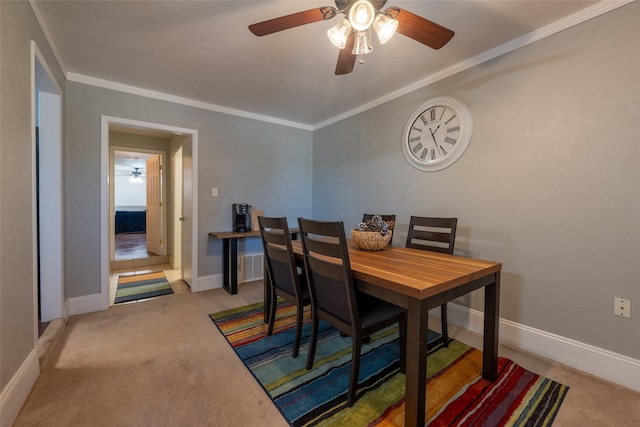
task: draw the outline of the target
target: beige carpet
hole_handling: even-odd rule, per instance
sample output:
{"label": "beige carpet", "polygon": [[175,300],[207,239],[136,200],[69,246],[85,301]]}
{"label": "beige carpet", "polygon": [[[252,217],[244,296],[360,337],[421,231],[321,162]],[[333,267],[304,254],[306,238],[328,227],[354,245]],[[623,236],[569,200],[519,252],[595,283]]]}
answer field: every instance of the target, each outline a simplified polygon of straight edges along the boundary
{"label": "beige carpet", "polygon": [[[181,293],[136,303],[114,306],[107,311],[71,317],[54,344],[43,344],[48,349],[42,359],[42,373],[13,426],[262,426],[287,426],[286,422],[210,320],[207,314],[259,301],[262,297],[262,282],[240,285],[240,294],[231,296],[221,289],[198,293]],[[525,368],[567,385],[570,389],[558,414],[554,426],[640,426],[640,394],[561,365],[501,345],[500,355],[510,358]],[[477,348],[481,343],[480,337],[452,327],[452,336]]]}

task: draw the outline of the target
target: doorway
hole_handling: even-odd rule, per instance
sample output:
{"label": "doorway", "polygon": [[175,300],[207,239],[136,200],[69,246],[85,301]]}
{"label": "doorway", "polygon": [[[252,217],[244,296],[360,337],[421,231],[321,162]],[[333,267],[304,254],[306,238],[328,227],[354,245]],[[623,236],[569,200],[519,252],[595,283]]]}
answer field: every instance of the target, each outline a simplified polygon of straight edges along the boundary
{"label": "doorway", "polygon": [[[169,157],[173,158],[173,153],[179,145],[177,141],[187,140],[191,145],[190,155],[194,160],[194,166],[189,169],[188,176],[180,190],[182,195],[189,194],[191,202],[189,209],[197,213],[197,186],[195,160],[197,156],[197,131],[158,124],[113,117],[102,116],[102,155],[101,172],[104,177],[103,191],[101,199],[101,226],[103,231],[101,235],[101,244],[103,256],[102,265],[102,277],[101,294],[105,307],[109,306],[112,299],[110,290],[112,281],[111,273],[111,263],[115,257],[115,241],[113,232],[115,225],[115,212],[113,203],[113,193],[115,180],[113,164],[113,148],[110,143],[110,131],[147,135],[161,135],[169,140],[169,148],[164,151],[163,168],[170,165],[165,161]],[[164,213],[161,217],[161,221],[165,221],[166,226],[163,241],[168,259],[168,263],[159,267],[141,266],[139,261],[135,261],[132,273],[169,266],[179,278],[183,280],[183,272],[172,265],[172,259],[176,249],[173,239],[169,237],[173,235],[173,218],[175,214],[172,205],[175,190],[171,184],[173,180],[164,168],[163,176],[165,192],[162,197]],[[183,244],[179,247],[181,263],[191,265],[193,274],[189,278],[192,282],[192,286],[198,282],[191,277],[197,277],[197,248],[194,242],[197,242],[197,218],[189,218],[188,222],[190,226],[187,233],[192,243],[186,249]],[[118,150],[125,148],[131,152],[147,153],[153,150],[148,147],[142,149],[130,146],[126,147],[118,146]]]}
{"label": "doorway", "polygon": [[118,141],[120,145],[110,147],[113,163],[111,175],[113,194],[110,203],[110,211],[113,207],[114,223],[110,233],[112,239],[110,259],[111,270],[128,265],[125,261],[141,260],[145,258],[147,265],[169,263],[168,253],[176,253],[168,250],[169,240],[167,236],[167,213],[171,208],[171,200],[167,199],[167,187],[166,168],[162,168],[166,162],[167,152],[162,150],[146,150],[122,147],[123,137],[130,142],[145,141],[168,147],[168,139],[147,137],[143,139],[134,134],[128,135],[118,132],[110,132],[110,141]]}
{"label": "doorway", "polygon": [[32,160],[33,180],[33,208],[32,223],[34,240],[33,244],[34,252],[34,294],[36,299],[34,306],[36,323],[39,335],[43,333],[49,321],[67,316],[64,309],[63,268],[64,239],[63,235],[62,134],[62,92],[36,44],[32,40],[31,45],[32,71],[32,106],[33,152]]}

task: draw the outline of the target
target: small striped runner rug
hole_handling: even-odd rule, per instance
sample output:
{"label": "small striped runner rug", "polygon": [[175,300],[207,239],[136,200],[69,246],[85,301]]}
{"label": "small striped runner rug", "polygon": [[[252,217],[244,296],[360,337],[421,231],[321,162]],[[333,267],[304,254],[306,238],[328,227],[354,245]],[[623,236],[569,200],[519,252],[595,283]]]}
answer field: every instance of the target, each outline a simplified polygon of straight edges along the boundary
{"label": "small striped runner rug", "polygon": [[174,293],[165,275],[161,270],[157,272],[118,277],[118,284],[114,303],[116,304],[149,298]]}
{"label": "small striped runner rug", "polygon": [[[320,329],[314,367],[308,372],[305,367],[310,329],[308,310],[305,315],[302,344],[299,357],[294,359],[291,354],[295,329],[295,307],[279,300],[278,315],[272,337],[266,337],[266,326],[263,322],[263,304],[259,303],[211,314],[210,318],[227,339],[240,358],[269,395],[287,421],[293,426],[403,426],[405,376],[399,372],[398,326],[388,328],[372,336],[370,342],[363,346],[360,370],[358,394],[359,398],[351,409],[346,404],[351,354],[351,340],[323,322]],[[499,378],[493,383],[481,379],[482,353],[454,339],[447,348],[436,345],[428,353],[426,423],[430,426],[550,426],[569,388],[527,370],[507,359],[499,358]],[[429,342],[436,340],[440,335],[430,331]]]}

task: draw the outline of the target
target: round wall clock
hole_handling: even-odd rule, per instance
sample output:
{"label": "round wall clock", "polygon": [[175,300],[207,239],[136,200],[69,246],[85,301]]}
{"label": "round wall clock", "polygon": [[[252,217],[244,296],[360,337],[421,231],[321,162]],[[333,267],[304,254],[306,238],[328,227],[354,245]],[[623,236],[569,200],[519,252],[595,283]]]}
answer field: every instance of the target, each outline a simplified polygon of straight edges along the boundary
{"label": "round wall clock", "polygon": [[451,97],[438,97],[430,100],[421,105],[409,118],[405,126],[402,142],[403,152],[408,162],[418,169],[425,171],[435,171],[443,169],[451,165],[463,155],[470,142],[473,130],[473,122],[471,114],[467,107],[460,101]]}

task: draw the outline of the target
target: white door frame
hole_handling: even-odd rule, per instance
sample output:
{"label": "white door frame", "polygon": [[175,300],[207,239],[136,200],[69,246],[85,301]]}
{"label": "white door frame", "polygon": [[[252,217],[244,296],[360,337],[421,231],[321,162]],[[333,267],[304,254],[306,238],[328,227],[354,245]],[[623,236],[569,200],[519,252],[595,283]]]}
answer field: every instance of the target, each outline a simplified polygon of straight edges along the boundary
{"label": "white door frame", "polygon": [[[65,308],[64,291],[64,238],[63,227],[64,209],[63,205],[62,142],[63,119],[62,114],[62,91],[45,59],[34,41],[31,41],[31,82],[32,180],[33,184],[32,197],[33,259],[34,318],[34,343],[38,341],[38,285],[41,295],[41,313],[43,322],[59,318],[68,318],[68,312]],[[37,122],[49,130],[41,134],[40,143],[40,164],[36,164],[36,139],[35,130]],[[40,240],[38,243],[37,196],[40,192]],[[40,189],[36,187],[36,169],[40,169],[41,180]],[[41,279],[38,283],[38,262],[40,262]],[[36,107],[36,97],[40,97],[40,105]],[[38,255],[38,245],[40,245],[40,255]]]}
{"label": "white door frame", "polygon": [[[194,212],[198,212],[197,181],[198,130],[188,129],[162,124],[103,115],[101,119],[101,149],[100,222],[101,266],[101,306],[106,310],[109,306],[109,277],[110,273],[109,226],[108,216],[110,187],[109,182],[109,165],[110,161],[109,140],[109,129],[111,125],[116,125],[144,129],[165,131],[177,134],[191,134],[194,163],[192,170],[193,188],[193,202],[192,207]],[[193,238],[192,253],[192,259],[194,282],[197,283],[198,259],[198,222],[196,214],[193,220],[192,234]]]}

